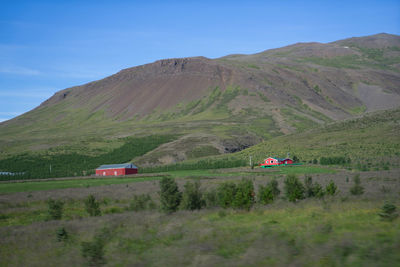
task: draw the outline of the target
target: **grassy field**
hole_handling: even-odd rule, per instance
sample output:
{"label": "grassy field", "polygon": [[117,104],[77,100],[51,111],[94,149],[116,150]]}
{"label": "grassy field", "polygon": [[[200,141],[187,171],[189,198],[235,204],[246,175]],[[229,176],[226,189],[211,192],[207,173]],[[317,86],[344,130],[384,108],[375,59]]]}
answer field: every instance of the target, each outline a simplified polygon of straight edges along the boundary
{"label": "grassy field", "polygon": [[[400,261],[398,251],[400,239],[399,222],[385,222],[380,220],[377,214],[382,203],[366,201],[343,202],[334,200],[324,205],[317,201],[308,201],[298,204],[277,203],[267,207],[261,207],[249,212],[212,210],[196,212],[181,211],[171,216],[155,212],[133,212],[107,215],[97,218],[39,223],[17,228],[2,227],[0,231],[2,238],[0,242],[0,260],[3,265],[19,265],[40,266],[46,260],[46,265],[69,266],[80,266],[87,264],[81,254],[80,246],[82,241],[93,241],[100,233],[107,236],[104,258],[107,266],[139,265],[154,266],[185,266],[189,265],[204,266],[284,266],[291,265],[314,266],[396,266]],[[58,242],[55,233],[60,227],[64,227],[69,234],[69,240],[65,242]]]}
{"label": "grassy field", "polygon": [[[397,266],[400,262],[398,251],[400,244],[400,218],[393,221],[382,221],[378,215],[385,201],[390,201],[399,207],[400,186],[398,169],[386,171],[372,171],[359,173],[365,192],[360,196],[352,196],[349,191],[353,184],[352,179],[357,173],[352,171],[314,166],[299,166],[267,169],[236,168],[232,169],[184,171],[173,171],[161,174],[175,178],[181,191],[187,181],[199,180],[203,192],[207,192],[221,183],[228,181],[238,182],[243,178],[249,178],[253,181],[255,189],[276,178],[282,192],[284,187],[283,180],[288,173],[296,173],[301,180],[304,174],[311,175],[315,181],[324,186],[331,181],[335,182],[339,191],[335,196],[327,196],[321,199],[312,198],[290,203],[282,195],[274,203],[267,205],[256,203],[250,211],[217,208],[206,208],[199,211],[180,210],[172,214],[166,214],[151,208],[144,211],[134,211],[131,207],[135,195],[148,194],[158,206],[159,176],[119,178],[103,178],[4,183],[0,183],[0,266],[26,265],[33,266],[51,265],[68,266],[102,265],[111,266],[139,265],[154,266],[188,266],[285,266],[290,265],[313,266]],[[82,255],[85,242],[95,244],[102,239],[102,262],[90,262]],[[62,220],[49,220],[47,202],[50,198],[65,201]],[[102,216],[90,217],[85,209],[84,199],[92,193],[99,202]],[[65,241],[57,241],[57,234],[62,227],[69,234]]]}
{"label": "grassy field", "polygon": [[100,178],[80,179],[62,180],[40,181],[19,182],[13,183],[0,183],[0,194],[6,194],[18,192],[26,192],[48,190],[85,187],[100,186],[118,184],[124,184],[138,182],[158,180],[161,179],[161,176],[153,176],[149,177],[133,177],[127,178],[123,177],[115,178]]}

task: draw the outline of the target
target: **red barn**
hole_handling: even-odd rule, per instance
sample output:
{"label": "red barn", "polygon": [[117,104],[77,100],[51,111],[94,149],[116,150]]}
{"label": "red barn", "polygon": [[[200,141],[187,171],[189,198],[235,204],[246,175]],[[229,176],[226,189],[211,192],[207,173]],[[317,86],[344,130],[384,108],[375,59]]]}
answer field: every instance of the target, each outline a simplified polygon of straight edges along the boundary
{"label": "red barn", "polygon": [[270,157],[266,159],[265,158],[264,163],[260,164],[261,167],[268,167],[282,165],[282,164],[284,165],[293,164],[293,160],[289,158],[278,158]]}
{"label": "red barn", "polygon": [[123,175],[134,174],[138,173],[138,169],[134,164],[130,163],[126,163],[124,164],[120,164],[102,165],[96,169],[96,176],[116,176]]}

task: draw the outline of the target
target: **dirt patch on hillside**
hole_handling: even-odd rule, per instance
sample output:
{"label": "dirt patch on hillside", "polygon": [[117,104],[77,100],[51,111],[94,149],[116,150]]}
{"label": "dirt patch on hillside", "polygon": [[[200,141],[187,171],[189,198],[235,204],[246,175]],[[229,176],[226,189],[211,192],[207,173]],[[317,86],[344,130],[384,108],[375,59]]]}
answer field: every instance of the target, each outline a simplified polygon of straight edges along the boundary
{"label": "dirt patch on hillside", "polygon": [[360,100],[364,103],[367,108],[367,111],[373,111],[386,109],[391,108],[400,107],[400,96],[396,94],[385,92],[383,88],[379,86],[371,85],[360,83],[357,87],[357,95]]}

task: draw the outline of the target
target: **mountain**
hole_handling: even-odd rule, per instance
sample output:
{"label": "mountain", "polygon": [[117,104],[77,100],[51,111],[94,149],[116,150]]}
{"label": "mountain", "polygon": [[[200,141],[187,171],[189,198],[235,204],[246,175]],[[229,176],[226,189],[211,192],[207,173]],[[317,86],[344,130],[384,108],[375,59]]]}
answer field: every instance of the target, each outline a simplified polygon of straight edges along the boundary
{"label": "mountain", "polygon": [[122,137],[173,134],[175,139],[134,160],[142,165],[171,163],[186,159],[237,151],[277,136],[303,131],[331,122],[361,116],[367,112],[394,108],[400,106],[400,35],[378,34],[373,36],[351,38],[329,43],[300,43],[251,55],[231,55],[215,59],[200,57],[159,60],[153,63],[126,69],[106,78],[83,85],[61,90],[33,110],[9,121],[0,124],[0,158],[6,158],[11,155],[29,151],[35,153],[69,153],[74,152],[91,155],[104,153],[124,145]]}

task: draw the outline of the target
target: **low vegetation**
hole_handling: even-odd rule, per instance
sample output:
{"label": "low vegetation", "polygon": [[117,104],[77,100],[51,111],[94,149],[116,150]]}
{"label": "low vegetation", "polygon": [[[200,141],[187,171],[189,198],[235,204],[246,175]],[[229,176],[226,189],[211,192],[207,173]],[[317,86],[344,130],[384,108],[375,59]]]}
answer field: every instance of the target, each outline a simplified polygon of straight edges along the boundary
{"label": "low vegetation", "polygon": [[170,177],[164,177],[160,182],[160,200],[161,204],[160,207],[163,211],[168,213],[173,212],[177,210],[181,202],[182,197],[182,193],[179,191],[178,186],[175,181],[175,180]]}
{"label": "low vegetation", "polygon": [[48,211],[49,219],[58,220],[60,220],[62,217],[63,212],[64,202],[60,200],[57,200],[49,199],[47,203],[48,205]]}
{"label": "low vegetation", "polygon": [[95,198],[93,195],[89,195],[85,200],[84,202],[85,204],[85,208],[87,212],[90,216],[99,216],[101,215],[100,204]]}
{"label": "low vegetation", "polygon": [[364,189],[361,184],[360,176],[359,175],[355,175],[353,179],[354,184],[350,189],[350,193],[353,195],[362,195],[364,193]]}
{"label": "low vegetation", "polygon": [[[397,212],[399,187],[389,178],[377,179],[372,172],[366,179],[364,172],[360,177],[364,190],[363,198],[351,194],[350,189],[353,185],[342,173],[307,174],[303,177],[298,174],[278,174],[274,172],[251,172],[228,170],[224,172],[211,171],[184,171],[172,172],[158,181],[152,180],[135,183],[129,198],[121,198],[121,190],[114,198],[102,196],[103,192],[114,191],[111,187],[93,192],[97,187],[81,188],[82,192],[92,192],[77,199],[68,198],[61,200],[64,204],[61,218],[48,222],[49,201],[30,199],[23,203],[10,203],[0,202],[0,236],[0,264],[17,264],[17,259],[11,255],[19,255],[18,264],[30,265],[40,261],[42,255],[46,255],[47,264],[63,266],[80,265],[196,265],[199,257],[205,265],[276,265],[281,266],[297,264],[304,265],[367,265],[392,266],[400,262],[397,250],[399,233]],[[90,216],[86,206],[101,210],[100,216]],[[130,188],[130,183],[115,186],[119,188]],[[383,186],[392,187],[391,191],[379,190]],[[39,237],[41,246],[36,246]],[[334,190],[333,196],[326,195]],[[43,190],[38,196],[47,193]]]}

